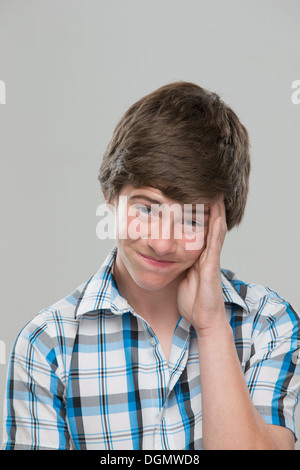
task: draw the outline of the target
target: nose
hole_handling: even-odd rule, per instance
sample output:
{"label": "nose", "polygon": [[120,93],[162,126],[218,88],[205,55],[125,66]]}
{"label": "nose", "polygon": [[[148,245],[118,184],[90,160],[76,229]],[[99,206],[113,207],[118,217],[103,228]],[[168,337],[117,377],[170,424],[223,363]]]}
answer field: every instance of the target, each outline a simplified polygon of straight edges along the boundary
{"label": "nose", "polygon": [[161,239],[163,238],[156,239],[152,239],[150,238],[146,241],[148,241],[148,246],[153,252],[157,257],[161,257],[162,258],[165,256],[170,255],[175,253],[176,249],[176,244],[174,240],[169,239]]}
{"label": "nose", "polygon": [[160,257],[164,257],[171,254],[175,253],[176,249],[176,241],[174,238],[173,228],[171,223],[170,230],[160,227],[159,233],[154,231],[150,231],[148,235],[147,242],[149,248],[152,249],[155,256]]}

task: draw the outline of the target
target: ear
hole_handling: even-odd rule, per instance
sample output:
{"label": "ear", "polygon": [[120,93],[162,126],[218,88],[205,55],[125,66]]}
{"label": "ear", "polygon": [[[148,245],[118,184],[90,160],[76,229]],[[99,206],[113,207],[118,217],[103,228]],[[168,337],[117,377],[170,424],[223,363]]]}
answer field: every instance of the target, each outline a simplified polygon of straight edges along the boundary
{"label": "ear", "polygon": [[109,202],[106,194],[102,191],[102,192],[105,202],[106,207],[113,213],[115,213],[115,208],[116,210],[115,203],[114,201]]}
{"label": "ear", "polygon": [[103,197],[106,205],[109,209],[109,204],[107,196],[105,192],[103,191],[102,190]]}
{"label": "ear", "polygon": [[102,190],[102,194],[105,201],[106,204],[107,202],[107,197],[106,193]]}

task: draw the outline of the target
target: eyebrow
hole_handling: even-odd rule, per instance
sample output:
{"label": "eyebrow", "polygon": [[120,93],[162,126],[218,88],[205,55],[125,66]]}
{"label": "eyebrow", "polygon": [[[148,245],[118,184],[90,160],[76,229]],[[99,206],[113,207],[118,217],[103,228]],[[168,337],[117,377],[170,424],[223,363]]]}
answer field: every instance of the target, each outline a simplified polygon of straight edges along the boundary
{"label": "eyebrow", "polygon": [[142,199],[147,200],[149,202],[153,204],[162,204],[161,201],[156,200],[145,195],[140,194],[136,194],[136,195],[131,196],[130,195],[129,200]]}
{"label": "eyebrow", "polygon": [[[164,203],[160,201],[152,198],[148,196],[141,194],[137,194],[129,197],[129,200],[143,199],[146,200],[152,204],[162,204]],[[210,210],[209,206],[208,208],[205,208],[204,212],[207,216],[209,214]],[[196,213],[196,209],[192,209],[192,214]],[[206,205],[204,204],[203,204],[204,206]]]}

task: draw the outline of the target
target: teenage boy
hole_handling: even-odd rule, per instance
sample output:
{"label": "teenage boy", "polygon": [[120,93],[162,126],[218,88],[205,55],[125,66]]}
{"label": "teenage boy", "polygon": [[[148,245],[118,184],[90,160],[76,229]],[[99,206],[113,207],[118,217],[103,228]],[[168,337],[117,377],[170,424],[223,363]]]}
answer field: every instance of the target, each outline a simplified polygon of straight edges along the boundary
{"label": "teenage boy", "polygon": [[[99,178],[106,202],[116,215],[116,244],[97,273],[64,299],[40,312],[20,333],[13,347],[8,377],[3,449],[18,449],[293,449],[295,440],[295,410],[300,388],[298,355],[299,341],[299,318],[289,303],[269,288],[240,280],[233,272],[220,268],[220,256],[226,232],[241,222],[246,205],[250,167],[248,133],[236,115],[217,95],[191,83],[181,82],[167,85],[142,98],[128,110],[118,124],[102,161]],[[182,218],[170,210],[166,220],[157,208],[171,208],[174,203],[182,207]],[[128,227],[138,221],[141,236],[130,236]],[[201,220],[192,211],[187,218],[184,208],[203,208]],[[162,236],[167,223],[170,230],[169,236]],[[122,210],[119,203],[121,195],[126,202]],[[154,237],[152,229],[159,228]]]}

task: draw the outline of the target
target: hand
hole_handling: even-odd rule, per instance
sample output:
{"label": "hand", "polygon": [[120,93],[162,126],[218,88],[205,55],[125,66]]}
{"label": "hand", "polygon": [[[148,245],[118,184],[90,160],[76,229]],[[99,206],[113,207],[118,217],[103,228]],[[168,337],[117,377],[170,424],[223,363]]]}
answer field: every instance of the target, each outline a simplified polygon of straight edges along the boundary
{"label": "hand", "polygon": [[223,325],[226,320],[225,309],[222,290],[220,260],[221,251],[227,231],[225,207],[222,196],[220,199],[211,205],[207,241],[206,246],[197,260],[187,271],[185,278],[181,281],[178,291],[178,306],[180,314],[188,320],[194,327],[197,333],[203,334],[208,331],[212,327]]}

